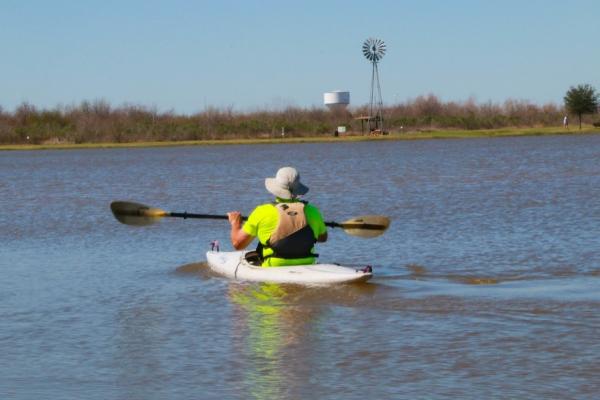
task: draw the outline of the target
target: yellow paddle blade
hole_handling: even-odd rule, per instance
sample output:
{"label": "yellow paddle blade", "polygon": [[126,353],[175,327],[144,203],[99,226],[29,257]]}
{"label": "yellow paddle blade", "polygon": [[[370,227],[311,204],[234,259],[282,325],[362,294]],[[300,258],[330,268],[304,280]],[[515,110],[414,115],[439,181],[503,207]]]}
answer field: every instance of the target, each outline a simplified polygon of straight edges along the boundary
{"label": "yellow paddle blade", "polygon": [[347,234],[364,238],[373,238],[381,235],[386,231],[390,224],[390,220],[388,217],[380,215],[366,215],[353,218],[344,222],[339,225]]}
{"label": "yellow paddle blade", "polygon": [[147,206],[139,203],[122,201],[115,201],[110,204],[111,210],[116,219],[121,223],[134,226],[147,226],[155,223],[163,217],[168,215],[168,213],[161,209]]}

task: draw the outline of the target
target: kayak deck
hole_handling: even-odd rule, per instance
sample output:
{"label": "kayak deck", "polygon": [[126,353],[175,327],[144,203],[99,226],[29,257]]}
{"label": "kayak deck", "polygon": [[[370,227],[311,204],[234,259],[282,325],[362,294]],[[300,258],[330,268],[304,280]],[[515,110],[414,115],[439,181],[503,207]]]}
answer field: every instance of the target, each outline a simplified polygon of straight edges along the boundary
{"label": "kayak deck", "polygon": [[370,270],[355,269],[334,264],[317,264],[296,266],[270,267],[255,266],[247,262],[245,258],[246,251],[228,252],[222,252],[208,251],[207,260],[209,266],[213,271],[233,279],[251,281],[283,283],[318,284],[332,284],[365,282],[372,278],[373,274]]}

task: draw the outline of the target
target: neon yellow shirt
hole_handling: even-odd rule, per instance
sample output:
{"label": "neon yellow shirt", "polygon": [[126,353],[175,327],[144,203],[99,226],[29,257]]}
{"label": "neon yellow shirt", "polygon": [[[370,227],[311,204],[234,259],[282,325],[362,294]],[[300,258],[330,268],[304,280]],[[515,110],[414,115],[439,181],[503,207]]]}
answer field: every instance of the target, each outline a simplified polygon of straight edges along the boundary
{"label": "neon yellow shirt", "polygon": [[[267,203],[256,207],[249,216],[242,229],[249,235],[256,237],[262,244],[266,243],[276,229],[279,217],[279,214],[275,206],[271,203]],[[313,231],[315,239],[324,234],[328,231],[327,230],[320,212],[316,207],[308,204],[304,207],[307,222]],[[263,262],[263,266],[279,266],[300,265],[315,264],[315,258],[311,257],[295,259],[286,259],[273,257],[269,257]],[[273,250],[269,248],[265,248],[262,255],[266,256],[273,254]],[[277,198],[275,202],[293,202],[289,200],[284,200]]]}

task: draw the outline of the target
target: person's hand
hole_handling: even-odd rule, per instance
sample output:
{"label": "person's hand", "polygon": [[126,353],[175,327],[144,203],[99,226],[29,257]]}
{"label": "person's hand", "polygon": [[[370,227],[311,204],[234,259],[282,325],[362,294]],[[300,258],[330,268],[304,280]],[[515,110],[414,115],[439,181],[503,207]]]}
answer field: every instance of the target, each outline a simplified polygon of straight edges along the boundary
{"label": "person's hand", "polygon": [[241,227],[242,221],[241,213],[238,211],[232,211],[227,213],[228,219],[232,227],[238,228]]}

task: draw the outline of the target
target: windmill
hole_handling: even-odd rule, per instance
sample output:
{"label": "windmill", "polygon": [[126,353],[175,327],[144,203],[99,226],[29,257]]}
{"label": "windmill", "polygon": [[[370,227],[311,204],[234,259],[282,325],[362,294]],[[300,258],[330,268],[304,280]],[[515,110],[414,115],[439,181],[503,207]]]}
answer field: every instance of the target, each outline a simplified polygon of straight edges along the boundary
{"label": "windmill", "polygon": [[372,72],[370,96],[369,114],[368,118],[369,130],[371,132],[378,130],[383,133],[383,117],[382,112],[383,104],[380,85],[378,67],[378,62],[384,57],[386,50],[386,46],[382,39],[369,38],[363,43],[362,50],[364,55],[372,64]]}

